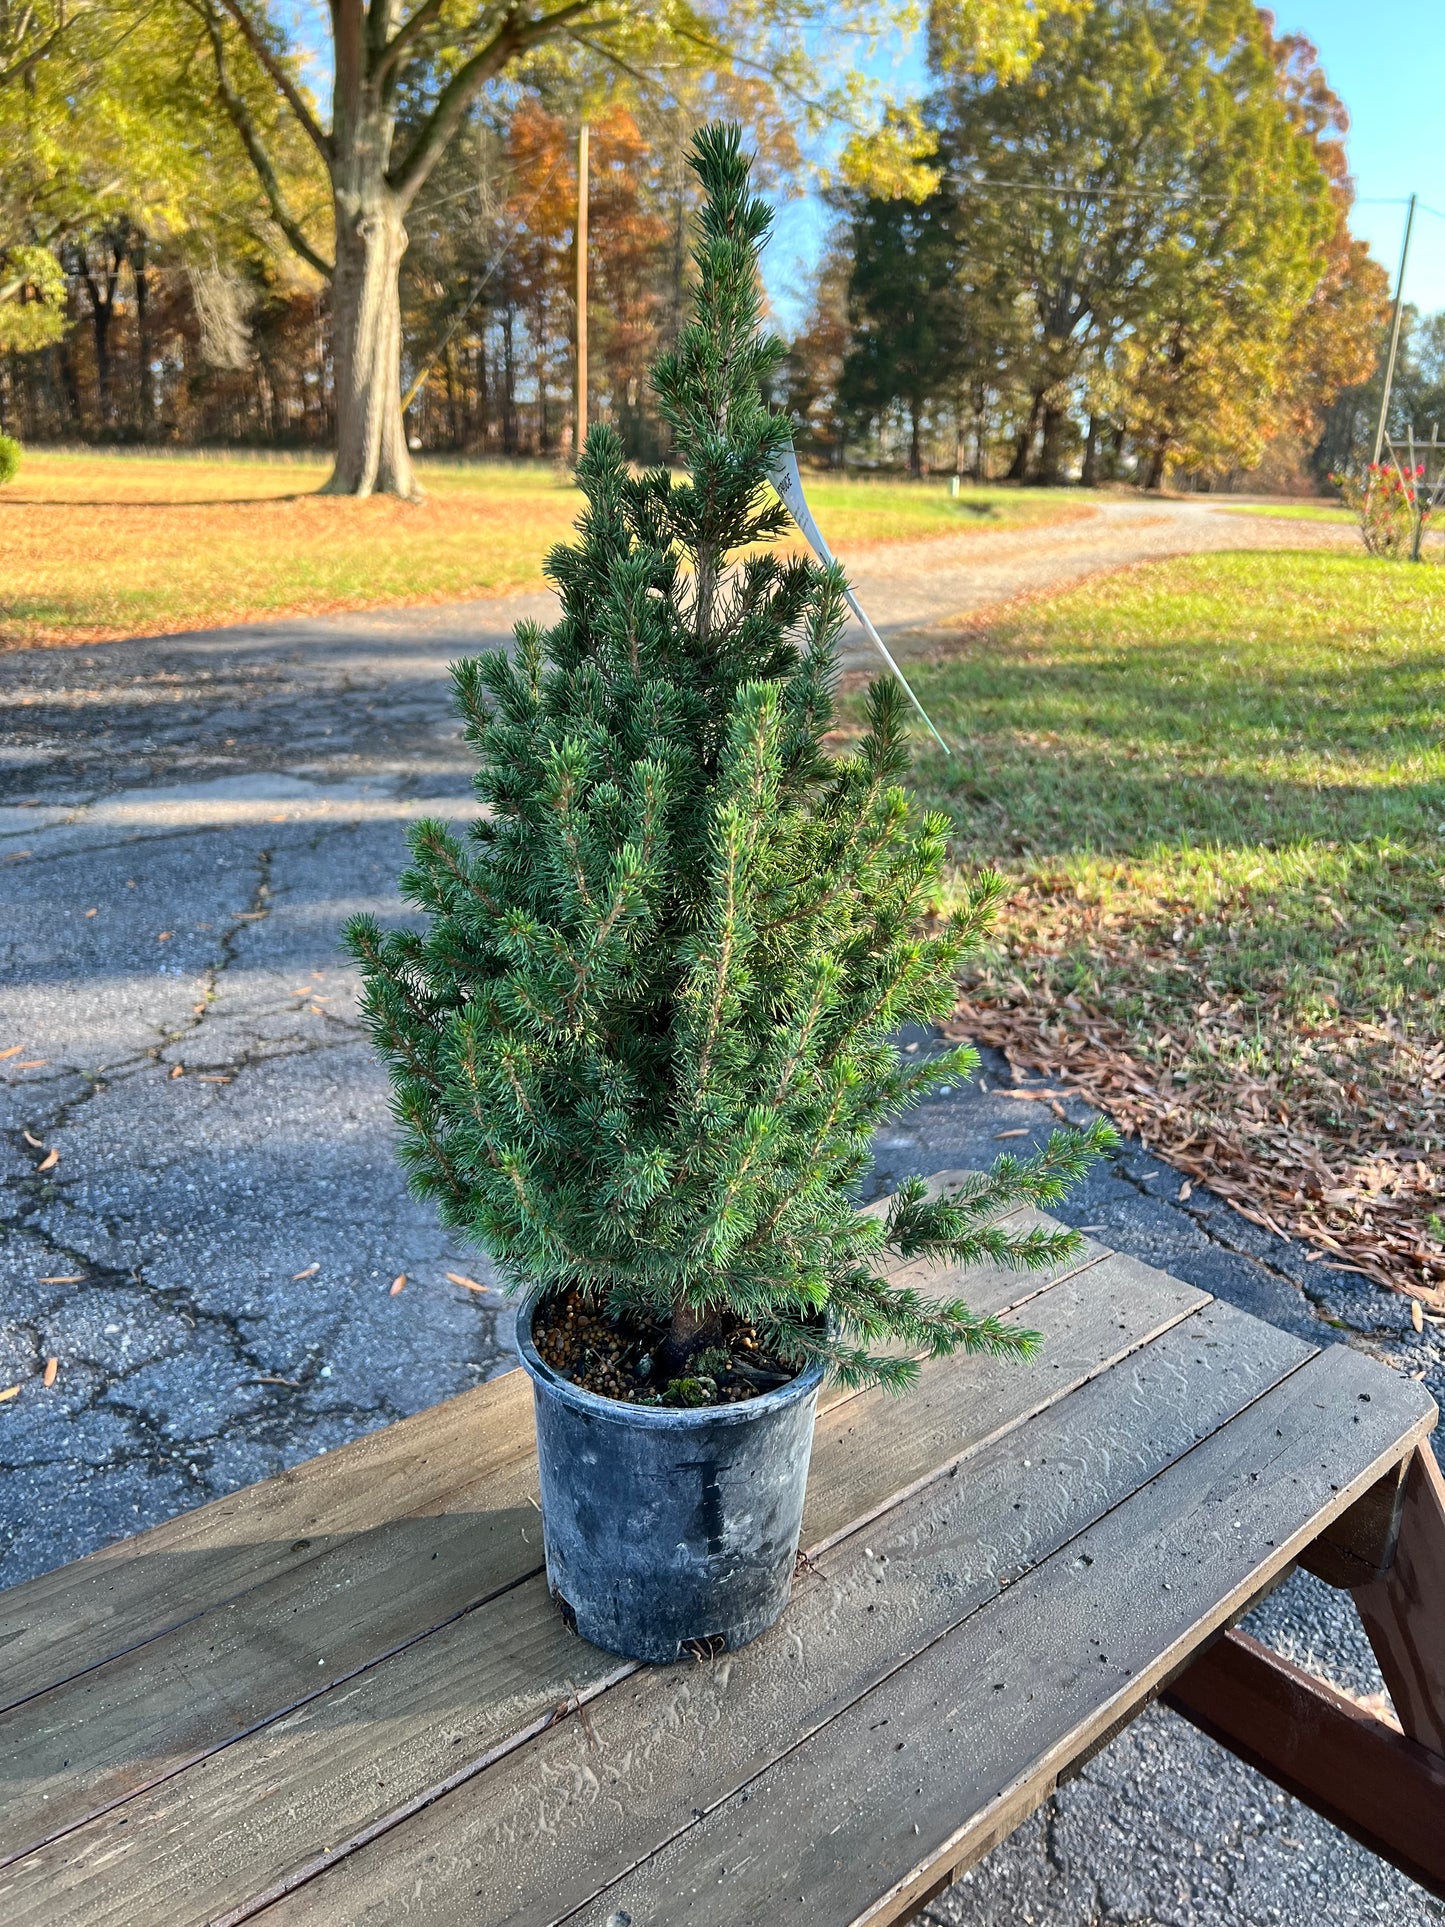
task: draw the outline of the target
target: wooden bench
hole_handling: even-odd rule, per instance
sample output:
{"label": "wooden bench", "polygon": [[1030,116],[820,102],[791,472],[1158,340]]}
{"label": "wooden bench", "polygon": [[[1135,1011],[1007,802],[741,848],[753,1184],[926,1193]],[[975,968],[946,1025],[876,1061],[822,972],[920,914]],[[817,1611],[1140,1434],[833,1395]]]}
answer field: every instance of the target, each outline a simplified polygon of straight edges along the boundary
{"label": "wooden bench", "polygon": [[[1046,1341],[1032,1366],[969,1359],[929,1364],[913,1397],[828,1394],[820,1407],[798,1584],[782,1624],[746,1652],[644,1670],[590,1648],[564,1629],[544,1586],[528,1383],[521,1372],[0,1595],[0,1918],[10,1927],[147,1927],[260,1920],[270,1927],[372,1922],[660,1927],[899,1921],[1016,1826],[1083,1760],[1161,1691],[1172,1705],[1433,1889],[1445,1894],[1445,1504],[1426,1438],[1436,1411],[1422,1388],[1343,1346],[1319,1350],[1095,1242],[1053,1277],[975,1272],[962,1281],[979,1308],[1021,1308]],[[1299,1561],[1354,1589],[1405,1730],[1399,1733],[1228,1627]]]}

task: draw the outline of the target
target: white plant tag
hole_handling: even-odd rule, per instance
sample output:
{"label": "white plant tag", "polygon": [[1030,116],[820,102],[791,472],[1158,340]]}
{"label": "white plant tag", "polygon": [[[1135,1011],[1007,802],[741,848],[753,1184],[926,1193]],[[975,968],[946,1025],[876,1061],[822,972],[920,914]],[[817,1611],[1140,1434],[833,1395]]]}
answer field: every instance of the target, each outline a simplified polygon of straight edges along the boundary
{"label": "white plant tag", "polygon": [[[805,496],[795,452],[790,442],[778,455],[769,470],[769,480],[801,531],[816,557],[826,566],[836,566],[836,560],[818,528]],[[845,587],[845,598],[851,610],[903,689],[930,732],[947,755],[951,753],[875,628],[861,607],[851,587]]]}

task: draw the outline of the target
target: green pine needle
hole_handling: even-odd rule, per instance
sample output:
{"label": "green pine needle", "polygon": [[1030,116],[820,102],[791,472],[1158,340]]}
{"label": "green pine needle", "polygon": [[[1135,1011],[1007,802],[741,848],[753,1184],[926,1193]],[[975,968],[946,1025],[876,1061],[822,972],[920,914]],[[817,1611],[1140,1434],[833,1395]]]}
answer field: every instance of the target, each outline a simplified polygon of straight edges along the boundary
{"label": "green pine needle", "polygon": [[765,480],[790,428],[763,400],[784,349],[761,325],[759,261],[771,214],[751,192],[740,129],[706,127],[689,157],[703,189],[693,315],[653,377],[677,466],[634,475],[610,426],[593,427],[575,471],[585,502],[576,540],[548,558],[562,607],[551,629],[521,624],[512,657],[498,651],[456,664],[453,677],[482,811],[465,840],[434,820],[413,825],[403,894],[426,917],[426,932],[388,932],[358,916],[347,933],[364,981],[363,1016],[392,1077],[401,1154],[414,1188],[521,1286],[583,1289],[617,1313],[728,1309],[756,1323],[789,1359],[821,1361],[842,1383],[906,1389],[924,1359],[962,1350],[1027,1358],[1034,1334],[888,1280],[889,1265],[918,1257],[1036,1269],[1067,1260],[1075,1233],[1007,1230],[1001,1220],[1020,1204],[1051,1205],[1113,1141],[1106,1127],[1060,1132],[1032,1159],[1005,1159],[946,1199],[905,1184],[883,1221],[854,1208],[877,1126],[977,1061],[966,1047],[917,1065],[895,1047],[899,1028],[951,1012],[959,963],[987,931],[1006,885],[981,875],[958,908],[939,918],[948,820],[914,812],[902,784],[909,766],[908,708],[891,679],[872,686],[863,739],[841,758],[827,753],[845,580],[804,558],[755,551],[786,527]]}

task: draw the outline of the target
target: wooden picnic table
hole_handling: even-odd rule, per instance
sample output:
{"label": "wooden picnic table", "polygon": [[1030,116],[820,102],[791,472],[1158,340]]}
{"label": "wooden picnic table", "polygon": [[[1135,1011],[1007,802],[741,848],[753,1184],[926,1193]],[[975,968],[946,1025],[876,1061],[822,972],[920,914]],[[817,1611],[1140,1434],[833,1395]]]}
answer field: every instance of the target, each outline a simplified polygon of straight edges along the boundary
{"label": "wooden picnic table", "polygon": [[[781,1624],[748,1650],[650,1670],[593,1649],[567,1631],[544,1585],[529,1384],[521,1371],[0,1595],[0,1915],[9,1927],[160,1927],[259,1920],[269,1927],[371,1922],[659,1927],[898,1921],[1020,1823],[1059,1781],[1158,1694],[1433,1888],[1445,1892],[1445,1504],[1426,1438],[1436,1411],[1423,1388],[1341,1344],[1320,1350],[1092,1240],[1077,1260],[1044,1277],[981,1270],[957,1279],[980,1310],[1019,1309],[1045,1342],[1031,1366],[974,1358],[930,1363],[911,1397],[826,1392],[820,1405],[797,1585]],[[1299,1561],[1354,1589],[1405,1730],[1386,1725],[1228,1627]]]}

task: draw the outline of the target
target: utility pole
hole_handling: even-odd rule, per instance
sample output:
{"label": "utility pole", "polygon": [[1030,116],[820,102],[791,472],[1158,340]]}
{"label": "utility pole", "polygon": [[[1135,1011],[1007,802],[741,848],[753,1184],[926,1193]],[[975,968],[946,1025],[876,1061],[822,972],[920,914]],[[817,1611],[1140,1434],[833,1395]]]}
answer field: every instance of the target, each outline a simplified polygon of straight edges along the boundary
{"label": "utility pole", "polygon": [[576,232],[576,334],[575,455],[580,456],[587,432],[588,410],[588,229],[589,207],[589,126],[584,119],[579,130],[577,167],[578,193]]}
{"label": "utility pole", "polygon": [[1384,385],[1372,460],[1372,465],[1378,465],[1385,438],[1401,322],[1404,279],[1417,196],[1413,192],[1409,198],[1408,209],[1398,273]]}

